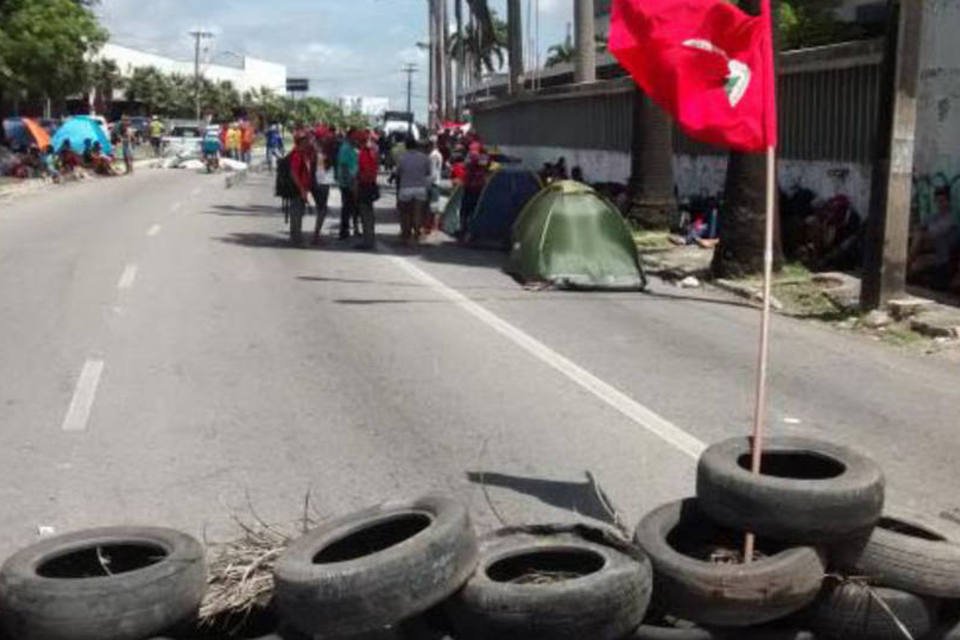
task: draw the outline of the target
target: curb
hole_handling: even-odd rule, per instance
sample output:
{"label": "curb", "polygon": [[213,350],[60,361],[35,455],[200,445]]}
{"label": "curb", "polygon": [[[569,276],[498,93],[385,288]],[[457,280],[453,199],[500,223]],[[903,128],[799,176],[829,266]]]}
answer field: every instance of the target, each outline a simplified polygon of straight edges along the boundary
{"label": "curb", "polygon": [[[763,293],[760,288],[745,284],[725,279],[716,279],[708,282],[716,287],[753,302],[763,303]],[[771,294],[770,303],[772,308],[777,311],[782,311],[785,305]]]}

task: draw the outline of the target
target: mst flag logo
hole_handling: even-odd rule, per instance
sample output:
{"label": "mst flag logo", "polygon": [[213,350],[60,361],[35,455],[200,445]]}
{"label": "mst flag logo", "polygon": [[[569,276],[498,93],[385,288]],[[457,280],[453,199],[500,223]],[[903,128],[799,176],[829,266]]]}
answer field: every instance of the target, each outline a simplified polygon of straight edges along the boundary
{"label": "mst flag logo", "polygon": [[776,144],[775,89],[769,15],[751,16],[726,0],[614,0],[609,41],[609,50],[649,97],[670,113],[689,137],[708,143],[743,151],[758,152]]}

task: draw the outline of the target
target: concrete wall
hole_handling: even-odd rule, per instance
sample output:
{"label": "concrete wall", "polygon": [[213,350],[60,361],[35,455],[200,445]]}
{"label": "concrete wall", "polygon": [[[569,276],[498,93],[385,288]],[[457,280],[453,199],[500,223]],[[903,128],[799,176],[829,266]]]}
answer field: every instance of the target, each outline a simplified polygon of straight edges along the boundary
{"label": "concrete wall", "polygon": [[916,146],[915,187],[914,197],[921,218],[934,213],[933,192],[938,186],[952,186],[953,213],[960,221],[960,37],[960,0],[923,0],[926,7],[918,103],[918,120]]}

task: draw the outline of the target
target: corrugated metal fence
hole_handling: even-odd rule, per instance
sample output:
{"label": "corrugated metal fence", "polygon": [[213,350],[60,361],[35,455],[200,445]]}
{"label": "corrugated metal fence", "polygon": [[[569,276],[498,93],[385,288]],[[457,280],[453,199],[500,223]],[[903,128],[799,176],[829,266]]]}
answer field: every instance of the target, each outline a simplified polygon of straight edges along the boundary
{"label": "corrugated metal fence", "polygon": [[[881,83],[882,41],[865,41],[786,53],[782,56],[778,81],[781,136],[781,156],[787,159],[869,163],[873,152]],[[583,87],[558,87],[517,98],[502,98],[474,104],[476,126],[484,138],[495,144],[518,146],[543,146],[628,152],[630,148],[634,92],[632,83],[626,77]],[[720,155],[725,151],[690,141],[678,131],[675,140],[676,153],[694,155]]]}

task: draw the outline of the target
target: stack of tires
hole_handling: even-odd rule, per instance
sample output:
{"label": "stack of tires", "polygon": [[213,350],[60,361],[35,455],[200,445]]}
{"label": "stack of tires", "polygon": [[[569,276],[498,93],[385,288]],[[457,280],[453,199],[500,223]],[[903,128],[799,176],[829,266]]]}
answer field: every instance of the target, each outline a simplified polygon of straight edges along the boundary
{"label": "stack of tires", "polygon": [[[281,630],[258,640],[311,640],[331,638],[418,640],[856,640],[960,640],[955,614],[960,596],[960,534],[948,525],[884,509],[884,478],[875,463],[850,449],[810,439],[774,438],[766,443],[761,475],[751,474],[749,440],[727,440],[707,449],[698,464],[696,497],[663,505],[642,518],[630,542],[611,530],[583,525],[550,525],[502,529],[477,539],[465,505],[440,496],[390,502],[326,522],[292,542],[276,559],[273,610]],[[258,636],[197,634],[196,615],[207,584],[203,547],[193,538],[169,529],[124,527],[90,530],[44,540],[13,555],[0,570],[0,635],[6,640],[184,640]],[[749,563],[740,554],[747,531],[756,535],[756,555]]]}
{"label": "stack of tires", "polygon": [[[649,556],[654,566],[654,614],[635,636],[641,640],[697,640],[745,638],[851,640],[960,639],[960,626],[946,617],[940,625],[938,615],[956,608],[943,600],[960,599],[960,533],[946,523],[884,510],[884,478],[875,462],[845,447],[807,438],[773,438],[765,443],[761,475],[751,474],[750,439],[736,438],[707,448],[697,466],[697,497],[661,506],[640,521],[634,540]],[[746,532],[755,533],[757,554],[752,562],[745,563],[737,550],[743,547]]]}

